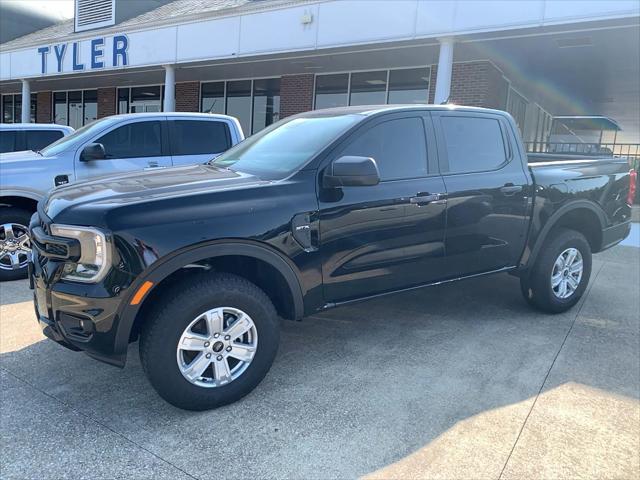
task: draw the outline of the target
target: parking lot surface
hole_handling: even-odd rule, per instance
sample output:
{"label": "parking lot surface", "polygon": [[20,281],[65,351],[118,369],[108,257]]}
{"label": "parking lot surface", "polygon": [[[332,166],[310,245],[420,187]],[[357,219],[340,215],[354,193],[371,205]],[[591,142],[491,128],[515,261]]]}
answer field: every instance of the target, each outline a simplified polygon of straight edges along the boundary
{"label": "parking lot surface", "polygon": [[137,343],[130,346],[128,365],[123,371],[67,350],[43,338],[36,324],[26,280],[0,285],[1,478],[355,478],[639,478],[640,467],[640,248],[620,246],[595,256],[591,285],[581,303],[566,314],[548,315],[531,310],[520,297],[517,279],[506,275],[482,278],[420,290],[337,309],[297,322],[282,322],[283,335],[277,360],[262,384],[242,401],[214,411],[198,413],[181,411],[163,402],[150,387],[139,365]]}

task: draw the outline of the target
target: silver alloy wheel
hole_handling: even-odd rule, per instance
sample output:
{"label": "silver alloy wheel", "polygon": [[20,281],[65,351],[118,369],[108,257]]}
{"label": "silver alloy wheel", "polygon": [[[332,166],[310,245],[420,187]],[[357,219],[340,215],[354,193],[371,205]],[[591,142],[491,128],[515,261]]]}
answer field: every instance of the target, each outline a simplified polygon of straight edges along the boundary
{"label": "silver alloy wheel", "polygon": [[576,291],[581,281],[583,273],[583,259],[579,250],[575,248],[568,248],[560,254],[554,264],[551,276],[551,285],[554,295],[561,299],[567,299]]}
{"label": "silver alloy wheel", "polygon": [[219,307],[205,312],[197,317],[189,324],[180,337],[177,347],[177,362],[181,373],[189,382],[198,386],[207,388],[223,386],[238,378],[246,371],[254,357],[257,349],[258,336],[255,324],[248,314],[238,309],[230,307]]}
{"label": "silver alloy wheel", "polygon": [[5,270],[18,270],[26,267],[28,262],[31,251],[31,247],[27,227],[17,223],[8,223],[0,225],[0,269]]}

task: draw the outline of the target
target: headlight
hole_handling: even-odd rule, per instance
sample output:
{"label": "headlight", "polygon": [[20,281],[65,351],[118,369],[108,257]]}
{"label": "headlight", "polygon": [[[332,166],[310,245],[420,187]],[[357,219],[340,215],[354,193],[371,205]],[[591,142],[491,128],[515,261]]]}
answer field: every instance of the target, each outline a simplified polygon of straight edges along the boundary
{"label": "headlight", "polygon": [[108,271],[111,260],[111,250],[104,233],[94,228],[52,224],[50,230],[52,235],[66,238],[70,238],[78,240],[80,244],[80,259],[75,263],[66,263],[62,274],[62,278],[75,281],[93,283],[97,283],[105,276]]}

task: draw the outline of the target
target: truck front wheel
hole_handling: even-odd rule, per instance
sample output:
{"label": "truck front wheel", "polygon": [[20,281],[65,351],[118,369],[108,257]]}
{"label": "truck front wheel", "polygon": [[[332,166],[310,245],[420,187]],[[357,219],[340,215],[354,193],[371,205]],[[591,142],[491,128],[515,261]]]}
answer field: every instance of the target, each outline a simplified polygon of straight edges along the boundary
{"label": "truck front wheel", "polygon": [[208,410],[236,401],[250,392],[261,382],[273,363],[279,343],[279,327],[277,314],[271,301],[263,291],[243,277],[227,274],[199,274],[171,294],[151,310],[141,332],[140,343],[141,363],[152,385],[165,400],[177,407],[189,410]]}
{"label": "truck front wheel", "polygon": [[16,280],[26,278],[28,269],[28,264],[31,248],[28,232],[28,227],[32,213],[21,208],[11,207],[2,207],[0,210],[0,281]]}
{"label": "truck front wheel", "polygon": [[574,306],[581,298],[588,284],[592,266],[592,256],[589,243],[583,235],[576,231],[562,228],[553,233],[543,246],[530,275],[521,277],[521,290],[526,301],[537,309],[552,313],[564,312]]}

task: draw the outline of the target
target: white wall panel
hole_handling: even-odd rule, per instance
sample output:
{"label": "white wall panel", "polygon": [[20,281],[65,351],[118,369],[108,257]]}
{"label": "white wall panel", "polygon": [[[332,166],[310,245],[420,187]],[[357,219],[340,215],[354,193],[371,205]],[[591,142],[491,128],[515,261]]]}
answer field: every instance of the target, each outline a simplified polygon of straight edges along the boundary
{"label": "white wall panel", "polygon": [[[267,12],[243,16],[241,22],[240,54],[244,55],[263,52],[297,50],[307,48],[313,48],[315,44],[318,22],[318,5],[310,5],[297,8]],[[304,14],[312,14],[313,20],[309,25],[303,25],[301,21]]]}
{"label": "white wall panel", "polygon": [[607,0],[598,1],[568,0],[558,1],[546,0],[544,19],[546,23],[554,23],[559,21],[577,19],[588,19],[591,17],[603,17],[632,14],[640,14],[640,2],[637,0]]}
{"label": "white wall panel", "polygon": [[456,3],[449,0],[433,0],[429,1],[418,1],[416,25],[416,35],[426,35],[451,32],[454,28],[455,12],[457,7]]}
{"label": "white wall panel", "polygon": [[11,77],[14,79],[18,79],[35,76],[39,76],[41,71],[41,58],[37,51],[37,47],[32,49],[29,49],[11,53]]}
{"label": "white wall panel", "polygon": [[11,55],[8,51],[7,53],[0,53],[0,80],[5,80],[11,78],[11,70],[10,66],[11,62]]}
{"label": "white wall panel", "polygon": [[177,57],[178,61],[221,58],[237,54],[238,46],[238,40],[240,32],[240,17],[231,17],[190,24],[182,25],[178,26],[177,43]]}
{"label": "white wall panel", "polygon": [[137,66],[151,65],[176,62],[176,27],[168,27],[166,28],[131,33],[127,35],[129,39],[129,65]]}
{"label": "white wall panel", "polygon": [[496,27],[511,27],[528,25],[535,26],[542,22],[544,0],[486,0],[482,1],[472,0],[459,0],[457,4],[454,28],[455,31],[463,31],[484,30]]}
{"label": "white wall panel", "polygon": [[396,0],[392,2],[384,2],[372,0],[347,0],[320,4],[319,12],[318,39],[318,47],[335,46],[372,41],[377,41],[389,39],[404,39],[413,37],[417,4],[416,0]]}

